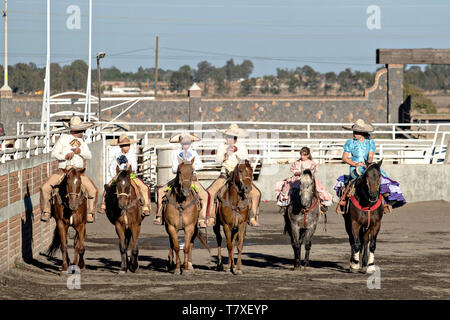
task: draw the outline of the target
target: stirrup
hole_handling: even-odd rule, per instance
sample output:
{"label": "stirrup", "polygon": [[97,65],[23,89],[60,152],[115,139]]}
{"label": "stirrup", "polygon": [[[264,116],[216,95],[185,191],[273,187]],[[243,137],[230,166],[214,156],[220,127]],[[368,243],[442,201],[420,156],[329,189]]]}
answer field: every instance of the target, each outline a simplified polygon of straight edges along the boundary
{"label": "stirrup", "polygon": [[253,217],[250,219],[250,223],[253,227],[257,227],[260,226],[260,225],[256,219],[257,218]]}
{"label": "stirrup", "polygon": [[157,216],[153,221],[153,224],[158,225],[162,225],[162,218],[161,216]]}
{"label": "stirrup", "polygon": [[[87,216],[87,223],[91,223],[95,222],[95,217],[94,213],[88,213]],[[89,219],[89,216],[93,217],[91,218],[93,219]]]}
{"label": "stirrup", "polygon": [[206,228],[206,224],[204,219],[199,219],[198,224],[200,228]]}
{"label": "stirrup", "polygon": [[49,221],[51,218],[51,213],[43,213],[45,214],[41,215],[41,221],[44,222],[49,222]]}

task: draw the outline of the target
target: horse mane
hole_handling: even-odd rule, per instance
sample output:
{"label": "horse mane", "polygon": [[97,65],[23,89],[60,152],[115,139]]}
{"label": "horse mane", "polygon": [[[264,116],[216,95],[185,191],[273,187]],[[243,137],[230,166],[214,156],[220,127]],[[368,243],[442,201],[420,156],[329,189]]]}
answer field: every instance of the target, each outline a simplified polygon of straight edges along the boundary
{"label": "horse mane", "polygon": [[309,175],[311,179],[312,182],[313,190],[314,197],[318,198],[319,197],[318,192],[316,186],[315,178],[313,172],[309,169],[305,169],[304,171],[303,169],[302,175]]}

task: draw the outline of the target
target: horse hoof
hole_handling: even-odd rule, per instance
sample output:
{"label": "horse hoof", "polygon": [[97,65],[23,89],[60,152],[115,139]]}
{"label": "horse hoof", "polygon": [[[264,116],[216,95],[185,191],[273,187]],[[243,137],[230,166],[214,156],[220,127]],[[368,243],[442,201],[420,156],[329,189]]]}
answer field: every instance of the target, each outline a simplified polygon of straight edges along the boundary
{"label": "horse hoof", "polygon": [[234,275],[242,275],[243,274],[242,270],[236,270],[232,273],[234,273]]}
{"label": "horse hoof", "polygon": [[188,270],[195,270],[192,263],[190,262],[188,262]]}
{"label": "horse hoof", "polygon": [[360,269],[359,270],[359,266],[358,268],[354,268],[351,266],[350,265],[349,272],[352,273],[358,273]]}
{"label": "horse hoof", "polygon": [[307,271],[309,268],[309,266],[305,266],[307,265],[304,266],[300,269],[303,271]]}
{"label": "horse hoof", "polygon": [[139,267],[140,266],[132,267],[134,266],[130,266],[129,270],[133,273],[136,273],[138,271]]}
{"label": "horse hoof", "polygon": [[122,269],[121,269],[118,274],[121,275],[126,274],[126,270]]}
{"label": "horse hoof", "polygon": [[300,271],[301,269],[301,267],[299,266],[294,266],[294,269],[292,270],[296,271]]}
{"label": "horse hoof", "polygon": [[366,272],[367,274],[371,274],[376,272],[376,269],[374,265],[370,265],[369,267],[368,265]]}
{"label": "horse hoof", "polygon": [[223,264],[217,264],[217,268],[216,266],[217,271],[224,271],[224,267]]}

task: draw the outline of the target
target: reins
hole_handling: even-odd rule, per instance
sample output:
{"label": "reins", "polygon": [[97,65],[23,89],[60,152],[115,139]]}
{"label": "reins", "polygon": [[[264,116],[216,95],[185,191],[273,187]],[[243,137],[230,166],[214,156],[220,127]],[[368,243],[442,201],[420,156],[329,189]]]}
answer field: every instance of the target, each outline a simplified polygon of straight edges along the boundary
{"label": "reins", "polygon": [[316,199],[312,206],[307,209],[308,208],[304,208],[299,211],[304,214],[303,221],[303,228],[306,228],[306,221],[308,213],[310,213],[317,205],[319,201],[319,199],[316,195],[315,198]]}

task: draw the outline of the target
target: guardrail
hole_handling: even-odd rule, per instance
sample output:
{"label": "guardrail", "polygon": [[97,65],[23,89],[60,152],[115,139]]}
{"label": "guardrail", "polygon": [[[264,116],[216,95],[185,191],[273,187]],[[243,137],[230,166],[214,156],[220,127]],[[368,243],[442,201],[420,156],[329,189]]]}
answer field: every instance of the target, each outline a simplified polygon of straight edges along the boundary
{"label": "guardrail", "polygon": [[[0,136],[0,162],[4,163],[8,161],[26,158],[30,158],[32,156],[41,154],[50,153],[54,145],[61,134],[69,132],[69,130],[60,128],[52,131],[51,130],[49,140],[46,133],[40,133],[24,134],[12,136]],[[85,139],[88,143],[101,140],[101,136],[100,127],[95,127],[87,130],[85,135]]]}

